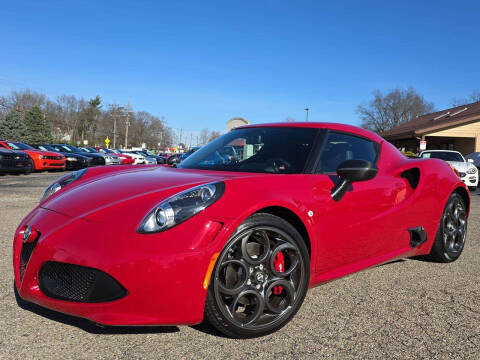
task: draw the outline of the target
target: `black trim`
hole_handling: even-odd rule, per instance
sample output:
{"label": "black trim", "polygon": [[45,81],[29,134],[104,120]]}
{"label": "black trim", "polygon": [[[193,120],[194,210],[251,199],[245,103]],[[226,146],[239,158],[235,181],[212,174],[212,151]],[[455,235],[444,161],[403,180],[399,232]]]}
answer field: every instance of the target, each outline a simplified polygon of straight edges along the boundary
{"label": "black trim", "polygon": [[301,173],[308,174],[314,174],[317,167],[317,165],[320,160],[321,153],[325,144],[326,135],[327,131],[324,129],[319,128],[312,145],[312,147],[308,158],[306,164],[304,171]]}
{"label": "black trim", "polygon": [[44,264],[39,273],[39,285],[42,292],[47,296],[58,299],[76,302],[95,303],[113,301],[121,298],[127,295],[127,290],[115,279],[103,271],[96,269],[68,263],[49,261]]}
{"label": "black trim", "polygon": [[404,171],[401,173],[401,177],[406,179],[409,183],[412,188],[416,189],[420,180],[420,173],[421,175],[419,168],[415,167]]}
{"label": "black trim", "polygon": [[416,227],[408,229],[408,231],[410,234],[410,246],[413,248],[417,247],[427,241],[427,234],[425,230],[422,226],[418,226],[420,227]]}

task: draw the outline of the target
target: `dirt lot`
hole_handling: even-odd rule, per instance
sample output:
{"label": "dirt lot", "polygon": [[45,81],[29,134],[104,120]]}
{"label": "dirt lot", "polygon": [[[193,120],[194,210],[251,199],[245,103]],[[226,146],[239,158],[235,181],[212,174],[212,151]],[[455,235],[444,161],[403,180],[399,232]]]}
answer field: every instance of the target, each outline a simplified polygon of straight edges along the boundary
{"label": "dirt lot", "polygon": [[11,250],[12,236],[18,223],[37,203],[44,188],[61,174],[43,173],[26,176],[0,176],[0,358],[12,359],[129,358],[257,358],[280,359],[357,358],[362,359],[383,358],[399,358],[480,359],[480,194],[472,194],[472,206],[467,243],[461,258],[453,264],[438,264],[409,259],[386,264],[313,289],[308,294],[303,306],[292,322],[280,331],[269,336],[250,340],[231,340],[212,333],[208,327],[196,326],[145,328],[129,327],[101,329],[85,321],[30,305],[22,309],[16,303],[12,287]]}

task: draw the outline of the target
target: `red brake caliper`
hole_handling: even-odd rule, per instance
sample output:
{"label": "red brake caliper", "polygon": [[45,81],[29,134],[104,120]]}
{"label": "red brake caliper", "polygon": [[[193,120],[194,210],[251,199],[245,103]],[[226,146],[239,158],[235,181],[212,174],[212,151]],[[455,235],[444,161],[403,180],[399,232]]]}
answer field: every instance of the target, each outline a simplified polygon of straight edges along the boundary
{"label": "red brake caliper", "polygon": [[[285,271],[284,267],[285,267],[284,257],[282,252],[279,252],[274,259],[274,267],[277,272],[283,272]],[[283,289],[283,287],[281,286],[275,286],[273,289],[273,293],[276,295],[280,295]]]}

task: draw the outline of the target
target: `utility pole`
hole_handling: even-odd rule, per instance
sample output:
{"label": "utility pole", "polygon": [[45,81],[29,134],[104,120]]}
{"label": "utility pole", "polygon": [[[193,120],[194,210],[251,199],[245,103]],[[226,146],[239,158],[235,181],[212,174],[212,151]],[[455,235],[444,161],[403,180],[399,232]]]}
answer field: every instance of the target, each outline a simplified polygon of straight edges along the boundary
{"label": "utility pole", "polygon": [[113,147],[115,150],[116,146],[116,124],[117,118],[115,113],[114,116],[114,128],[113,133],[114,131],[113,138]]}
{"label": "utility pole", "polygon": [[310,108],[308,107],[307,106],[304,110],[306,111],[306,122],[310,121],[309,120],[309,112]]}
{"label": "utility pole", "polygon": [[179,137],[178,146],[182,141],[182,136],[183,130],[181,127],[179,130]]}
{"label": "utility pole", "polygon": [[125,149],[129,148],[128,147],[128,128],[130,125],[129,116],[131,111],[130,108],[130,103],[128,103],[126,113],[126,119],[125,124],[126,128],[125,135]]}

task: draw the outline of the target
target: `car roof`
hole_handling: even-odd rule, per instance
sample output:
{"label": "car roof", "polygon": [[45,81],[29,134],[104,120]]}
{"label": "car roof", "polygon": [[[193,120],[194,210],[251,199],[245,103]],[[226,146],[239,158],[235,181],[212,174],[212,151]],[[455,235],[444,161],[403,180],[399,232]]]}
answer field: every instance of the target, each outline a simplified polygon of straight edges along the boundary
{"label": "car roof", "polygon": [[385,141],[382,137],[368,130],[358,127],[350,125],[337,123],[321,122],[292,122],[288,123],[284,122],[277,123],[273,123],[255,124],[237,127],[232,130],[233,131],[240,129],[250,128],[265,127],[278,127],[301,128],[308,128],[323,129],[327,129],[335,131],[347,132],[352,134],[361,136],[380,143],[380,142]]}
{"label": "car roof", "polygon": [[458,151],[452,150],[424,150],[420,153],[429,152],[446,152],[455,153],[462,154]]}

